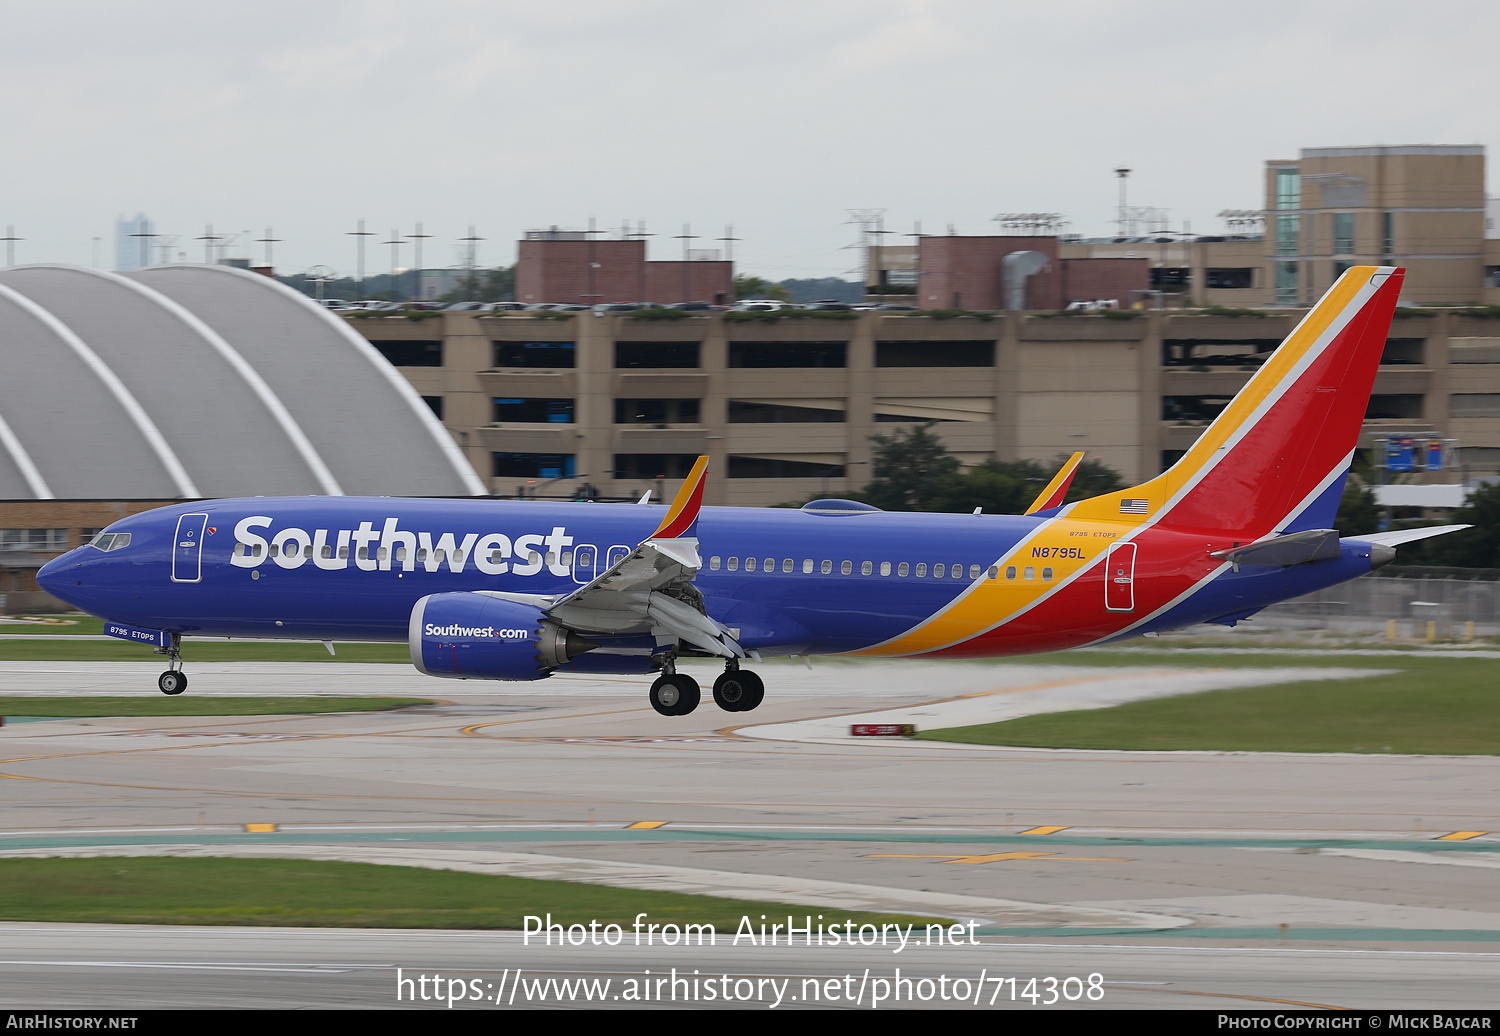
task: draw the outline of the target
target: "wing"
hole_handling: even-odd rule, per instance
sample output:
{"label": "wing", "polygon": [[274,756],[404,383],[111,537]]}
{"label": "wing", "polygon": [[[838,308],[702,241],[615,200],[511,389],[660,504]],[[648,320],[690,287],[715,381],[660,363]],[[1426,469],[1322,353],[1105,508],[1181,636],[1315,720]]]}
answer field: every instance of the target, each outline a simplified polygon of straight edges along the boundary
{"label": "wing", "polygon": [[694,530],[702,500],[708,458],[700,456],[657,531],[595,579],[567,594],[553,597],[488,591],[491,596],[535,604],[565,627],[583,634],[650,634],[662,640],[683,640],[712,654],[727,657],[748,657],[745,651],[723,626],[706,614],[703,597],[692,582],[701,564],[697,539],[687,534]]}

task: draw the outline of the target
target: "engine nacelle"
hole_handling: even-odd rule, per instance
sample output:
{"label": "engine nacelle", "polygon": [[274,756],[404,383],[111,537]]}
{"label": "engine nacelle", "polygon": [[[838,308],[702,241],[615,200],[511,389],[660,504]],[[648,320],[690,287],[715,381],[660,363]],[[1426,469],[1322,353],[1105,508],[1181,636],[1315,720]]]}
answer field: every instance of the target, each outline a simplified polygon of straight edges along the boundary
{"label": "engine nacelle", "polygon": [[530,681],[548,677],[554,668],[597,646],[544,616],[538,607],[471,592],[454,592],[425,596],[414,605],[409,624],[409,647],[413,665],[423,674],[444,678]]}

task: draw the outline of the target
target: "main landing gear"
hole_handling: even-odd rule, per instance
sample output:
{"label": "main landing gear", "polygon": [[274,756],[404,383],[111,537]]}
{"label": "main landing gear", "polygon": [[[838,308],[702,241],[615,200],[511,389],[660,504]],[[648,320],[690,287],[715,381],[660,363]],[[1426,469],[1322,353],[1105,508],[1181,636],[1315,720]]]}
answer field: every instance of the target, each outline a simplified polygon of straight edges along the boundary
{"label": "main landing gear", "polygon": [[716,680],[713,687],[714,702],[722,709],[729,712],[747,712],[756,708],[764,700],[764,684],[760,677],[751,671],[739,669],[738,660],[731,660],[723,673]]}
{"label": "main landing gear", "polygon": [[[674,659],[668,658],[663,663],[664,674],[652,684],[649,696],[652,707],[660,714],[668,716],[681,716],[694,712],[701,700],[701,688],[697,681],[690,676],[676,672]],[[737,660],[731,660],[722,675],[715,681],[712,692],[714,701],[721,709],[731,712],[744,712],[755,709],[764,699],[764,684],[760,677],[749,671],[740,669]]]}
{"label": "main landing gear", "polygon": [[168,695],[179,695],[187,689],[188,678],[182,667],[180,648],[180,634],[172,633],[169,647],[156,649],[156,653],[169,656],[169,669],[158,676],[158,687],[161,692]]}

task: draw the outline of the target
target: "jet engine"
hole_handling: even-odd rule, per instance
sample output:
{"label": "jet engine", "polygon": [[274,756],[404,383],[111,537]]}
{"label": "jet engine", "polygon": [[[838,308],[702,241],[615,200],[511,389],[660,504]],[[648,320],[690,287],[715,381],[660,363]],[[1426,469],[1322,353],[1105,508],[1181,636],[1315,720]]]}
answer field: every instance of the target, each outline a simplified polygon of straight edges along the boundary
{"label": "jet engine", "polygon": [[548,619],[537,606],[503,599],[478,592],[452,592],[425,596],[414,605],[409,622],[409,648],[413,665],[423,674],[443,678],[529,681],[545,678],[557,667],[598,645]]}

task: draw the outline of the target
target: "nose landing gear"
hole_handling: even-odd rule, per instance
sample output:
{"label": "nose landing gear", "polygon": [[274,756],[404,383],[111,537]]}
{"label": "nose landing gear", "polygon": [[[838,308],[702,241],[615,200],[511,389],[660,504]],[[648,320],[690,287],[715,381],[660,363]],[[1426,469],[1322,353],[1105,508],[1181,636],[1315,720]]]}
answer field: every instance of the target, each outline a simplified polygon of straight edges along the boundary
{"label": "nose landing gear", "polygon": [[187,674],[183,671],[180,649],[180,634],[172,633],[170,637],[170,646],[166,648],[157,648],[156,653],[169,656],[169,669],[158,676],[158,687],[161,692],[168,695],[179,695],[187,689],[188,681]]}

